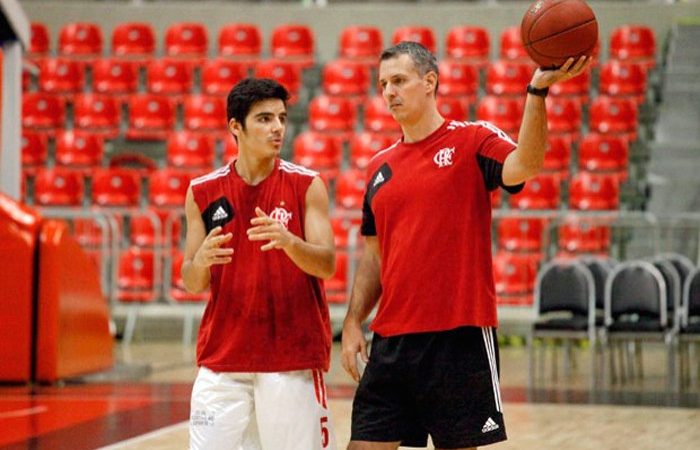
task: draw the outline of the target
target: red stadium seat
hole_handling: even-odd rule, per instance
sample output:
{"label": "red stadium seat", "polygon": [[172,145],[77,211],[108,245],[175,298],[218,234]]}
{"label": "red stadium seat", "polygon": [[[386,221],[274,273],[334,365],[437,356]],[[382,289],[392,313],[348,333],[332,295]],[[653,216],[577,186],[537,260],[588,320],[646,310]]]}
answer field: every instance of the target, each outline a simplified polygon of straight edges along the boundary
{"label": "red stadium seat", "polygon": [[638,105],[644,104],[647,94],[647,76],[646,71],[642,65],[637,63],[631,63],[614,60],[610,60],[601,66],[599,77],[599,93],[604,95],[633,98]]}
{"label": "red stadium seat", "polygon": [[501,194],[500,189],[496,189],[492,191],[491,190],[490,196],[491,208],[493,209],[500,208],[501,206]]}
{"label": "red stadium seat", "polygon": [[482,27],[476,26],[462,25],[453,27],[448,30],[445,42],[445,50],[447,58],[467,62],[474,64],[479,68],[483,68],[488,64],[490,49],[490,37],[487,29]]}
{"label": "red stadium seat", "polygon": [[155,50],[156,42],[155,32],[149,23],[136,22],[120,23],[113,29],[112,34],[111,51],[113,56],[125,60],[132,61],[138,64],[143,65],[149,62],[153,58]]}
{"label": "red stadium seat", "polygon": [[619,209],[619,179],[614,175],[609,175],[584,172],[578,172],[570,182],[569,191],[569,205],[571,209],[582,210],[615,210]]}
{"label": "red stadium seat", "polygon": [[365,174],[363,170],[357,169],[352,169],[342,172],[337,178],[335,190],[335,207],[347,211],[360,211],[362,207],[366,185]]}
{"label": "red stadium seat", "polygon": [[641,64],[647,69],[653,69],[656,64],[656,39],[653,29],[645,25],[634,25],[630,24],[621,26],[616,28],[611,32],[609,44],[609,55],[610,59],[621,60],[629,62],[636,62]]}
{"label": "red stadium seat", "polygon": [[200,23],[184,22],[171,24],[165,31],[164,48],[165,55],[182,59],[188,60],[190,64],[200,64],[206,59],[208,48],[208,37],[206,25]]}
{"label": "red stadium seat", "polygon": [[206,302],[209,298],[210,294],[208,290],[204,292],[196,294],[193,294],[187,291],[181,273],[181,269],[184,259],[183,253],[179,250],[175,249],[172,254],[171,271],[171,280],[170,297],[177,302]]}
{"label": "red stadium seat", "polygon": [[574,216],[566,218],[562,224],[558,227],[558,248],[569,253],[597,253],[606,252],[610,249],[611,233],[610,227],[606,225],[598,219],[590,219],[588,220]]}
{"label": "red stadium seat", "polygon": [[588,69],[575,77],[564,81],[558,82],[550,86],[549,93],[551,97],[571,97],[583,104],[587,104],[589,100],[589,96],[591,88],[591,70]]}
{"label": "red stadium seat", "polygon": [[363,131],[358,133],[354,134],[350,142],[350,162],[352,166],[364,170],[373,156],[379,151],[388,147],[396,141],[393,137],[385,134],[368,131]]}
{"label": "red stadium seat", "polygon": [[490,122],[513,138],[517,137],[519,130],[523,112],[523,105],[522,100],[511,97],[485,96],[479,102],[477,106],[476,115],[477,120]]}
{"label": "red stadium seat", "polygon": [[193,84],[193,71],[191,65],[184,61],[168,58],[162,58],[164,59],[154,60],[149,63],[147,67],[146,84],[147,90],[152,93],[171,96],[177,101],[181,101],[182,97],[191,92]]}
{"label": "red stadium seat", "polygon": [[402,26],[395,29],[392,35],[392,43],[397,44],[403,41],[410,41],[420,43],[431,52],[435,55],[436,49],[436,39],[434,31],[430,27],[417,25],[415,26]]}
{"label": "red stadium seat", "polygon": [[256,64],[254,71],[254,76],[260,78],[270,78],[282,84],[289,92],[292,97],[288,103],[291,105],[295,104],[298,99],[299,93],[302,86],[302,75],[300,67],[289,62],[277,59],[272,59],[261,61]]}
{"label": "red stadium seat", "polygon": [[579,170],[591,172],[610,172],[619,176],[621,182],[626,179],[629,162],[629,145],[626,139],[619,136],[590,133],[583,138],[579,145],[578,154],[578,160]]}
{"label": "red stadium seat", "polygon": [[368,67],[352,60],[340,60],[328,61],[324,66],[322,73],[322,87],[325,94],[336,96],[348,97],[356,105],[364,101],[368,95],[370,84],[370,71]]}
{"label": "red stadium seat", "polygon": [[522,191],[517,194],[510,196],[509,203],[512,208],[531,210],[546,210],[557,209],[560,204],[560,187],[558,178],[550,174],[542,173],[534,178],[527,181]]}
{"label": "red stadium seat", "polygon": [[34,198],[35,204],[45,206],[82,206],[84,195],[84,184],[82,172],[72,170],[65,168],[55,168],[49,169],[45,168],[37,170],[34,182]]}
{"label": "red stadium seat", "polygon": [[437,107],[440,114],[445,118],[449,120],[465,121],[469,119],[470,113],[469,111],[471,104],[461,99],[447,96],[438,95],[437,100]]}
{"label": "red stadium seat", "polygon": [[201,85],[203,94],[210,95],[227,96],[233,86],[243,79],[247,77],[248,70],[247,66],[242,62],[221,58],[217,58],[212,60],[208,60],[202,68],[201,75]]}
{"label": "red stadium seat", "polygon": [[135,169],[115,168],[103,168],[94,170],[92,177],[92,201],[94,205],[109,207],[121,207],[138,206],[140,201],[140,178],[138,173]]}
{"label": "red stadium seat", "polygon": [[571,141],[577,141],[579,137],[582,123],[582,115],[581,104],[573,98],[561,97],[550,97],[546,99],[547,107],[547,122],[549,133],[556,136],[562,136]]}
{"label": "red stadium seat", "polygon": [[186,192],[190,182],[193,177],[191,172],[170,168],[164,168],[154,171],[149,177],[149,186],[148,195],[150,204],[159,207],[182,207],[185,202]]}
{"label": "red stadium seat", "polygon": [[120,302],[146,302],[155,300],[155,279],[154,254],[153,250],[136,247],[132,247],[121,253],[119,260],[117,286],[118,286],[118,293],[117,297]]}
{"label": "red stadium seat", "polygon": [[532,255],[513,253],[502,251],[495,254],[493,258],[493,271],[496,295],[499,304],[508,305],[527,305],[532,303],[532,299],[539,260],[537,254]]}
{"label": "red stadium seat", "polygon": [[86,170],[86,175],[90,175],[90,170],[98,166],[101,166],[104,153],[104,143],[103,139],[100,135],[76,129],[77,130],[64,131],[57,134],[55,145],[55,160],[57,165],[65,166],[69,166],[73,168],[82,168]]}
{"label": "red stadium seat", "polygon": [[69,99],[73,95],[82,91],[85,83],[84,76],[84,72],[80,64],[74,61],[64,58],[47,58],[42,60],[40,64],[39,81],[39,90],[53,94],[62,95]]}
{"label": "red stadium seat", "polygon": [[599,96],[592,101],[589,110],[589,130],[603,134],[611,134],[624,136],[632,142],[637,139],[638,116],[638,112],[636,103],[630,99],[605,96]]}
{"label": "red stadium seat", "polygon": [[270,42],[271,54],[273,58],[290,62],[303,69],[313,66],[315,62],[314,51],[315,53],[315,40],[313,31],[309,26],[300,24],[284,24],[276,27],[272,30]]}
{"label": "red stadium seat", "polygon": [[548,138],[543,168],[544,171],[558,174],[562,178],[566,177],[569,170],[571,155],[571,140],[564,137],[550,134]]}
{"label": "red stadium seat", "polygon": [[293,161],[298,164],[319,171],[326,180],[332,179],[337,176],[342,156],[342,150],[337,141],[332,136],[314,131],[306,131],[301,133],[294,139],[293,146]]}
{"label": "red stadium seat", "polygon": [[22,97],[22,127],[36,131],[41,131],[45,133],[49,136],[53,136],[56,129],[63,128],[65,119],[65,106],[63,100],[55,96],[45,93],[25,93]]}
{"label": "red stadium seat", "polygon": [[175,110],[173,105],[168,98],[150,94],[137,94],[129,98],[129,127],[126,133],[126,138],[132,140],[165,140],[175,124]]}
{"label": "red stadium seat", "polygon": [[520,26],[510,26],[503,29],[500,35],[500,41],[499,54],[501,59],[514,60],[524,62],[530,64],[534,64],[527,53],[522,42]]}
{"label": "red stadium seat", "polygon": [[350,242],[350,235],[353,231],[358,232],[360,227],[353,228],[354,224],[352,220],[342,216],[335,216],[330,219],[333,233],[335,246],[337,250],[347,250]]}
{"label": "red stadium seat", "polygon": [[80,94],[75,97],[74,104],[74,124],[76,128],[99,134],[106,139],[113,139],[119,136],[121,123],[120,116],[120,105],[116,98],[110,96],[98,94]]}
{"label": "red stadium seat", "polygon": [[355,108],[351,101],[346,98],[323,95],[315,97],[309,104],[308,113],[308,120],[310,129],[332,135],[336,137],[341,141],[348,141],[350,138],[355,126]]}
{"label": "red stadium seat", "polygon": [[497,221],[497,243],[499,248],[510,251],[527,252],[539,252],[543,250],[543,237],[546,227],[546,223],[545,219],[532,217],[504,217]]}
{"label": "red stadium seat", "polygon": [[61,29],[59,33],[59,40],[58,51],[61,55],[82,60],[86,62],[91,62],[102,56],[103,42],[102,30],[98,24],[79,22],[65,25]]}
{"label": "red stadium seat", "polygon": [[383,48],[383,40],[381,31],[378,27],[366,25],[353,25],[342,28],[339,39],[339,57],[363,62],[372,68],[377,65]]}
{"label": "red stadium seat", "polygon": [[262,45],[262,39],[261,32],[258,26],[254,24],[244,23],[234,23],[228,24],[221,28],[218,38],[219,55],[237,60],[249,67],[253,65],[260,57]]}
{"label": "red stadium seat", "polygon": [[48,158],[48,140],[46,135],[38,132],[22,129],[21,152],[21,156],[22,170],[31,174],[38,168],[45,166]]}
{"label": "red stadium seat", "polygon": [[[154,215],[138,214],[129,216],[129,240],[131,244],[141,247],[150,247],[163,245],[176,247],[180,241],[181,224],[181,220],[168,220],[168,216],[171,211],[165,210],[160,211],[154,210],[150,210]],[[156,233],[156,225],[160,230],[160,234]],[[172,227],[168,231],[166,227]],[[184,206],[184,202],[180,206]]]}
{"label": "red stadium seat", "polygon": [[175,167],[189,169],[212,169],[215,155],[215,149],[211,138],[203,134],[184,130],[170,134],[167,141],[166,154],[168,165]]}
{"label": "red stadium seat", "polygon": [[487,94],[502,96],[515,96],[521,98],[526,91],[526,88],[532,77],[532,68],[527,64],[512,60],[499,60],[491,63],[487,67],[485,87]]}
{"label": "red stadium seat", "polygon": [[128,95],[137,92],[139,80],[137,68],[131,62],[114,59],[102,59],[95,62],[92,66],[92,84],[94,92],[102,94],[108,94],[118,97],[121,101],[126,102]]}
{"label": "red stadium seat", "polygon": [[402,132],[399,123],[393,117],[386,104],[384,98],[380,95],[374,95],[365,103],[364,118],[364,128],[370,131],[388,134],[394,136],[401,135]]}
{"label": "red stadium seat", "polygon": [[219,96],[192,95],[185,98],[184,105],[184,127],[189,130],[206,132],[213,131],[223,131],[228,130],[226,106],[226,100]]}
{"label": "red stadium seat", "polygon": [[30,27],[30,47],[27,56],[33,60],[42,58],[49,55],[50,51],[50,38],[48,28],[44,23],[38,22],[31,22]]}
{"label": "red stadium seat", "polygon": [[477,95],[479,84],[479,78],[476,66],[471,64],[452,60],[446,60],[439,63],[439,78],[438,95],[446,97],[456,97],[462,100],[465,106],[474,103]]}

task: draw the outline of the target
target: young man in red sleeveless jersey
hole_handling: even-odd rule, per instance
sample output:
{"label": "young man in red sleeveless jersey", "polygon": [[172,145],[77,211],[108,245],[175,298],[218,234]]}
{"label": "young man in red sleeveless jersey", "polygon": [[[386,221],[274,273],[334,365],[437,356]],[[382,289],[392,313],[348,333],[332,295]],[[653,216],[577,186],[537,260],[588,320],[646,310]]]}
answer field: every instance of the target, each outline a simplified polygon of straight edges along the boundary
{"label": "young man in red sleeveless jersey", "polygon": [[[367,241],[357,271],[342,336],[342,364],[359,384],[353,404],[351,450],[394,450],[400,445],[424,447],[430,434],[436,449],[467,449],[506,440],[498,378],[497,320],[491,259],[491,216],[490,191],[500,187],[511,193],[519,192],[526,180],[536,175],[542,166],[547,135],[545,100],[548,86],[581,73],[588,64],[588,58],[571,59],[558,70],[548,71],[536,70],[528,87],[518,145],[491,123],[448,121],[439,114],[436,104],[438,69],[434,55],[417,43],[403,42],[381,53],[379,81],[385,102],[402,128],[403,138],[374,156],[369,164],[361,230]],[[378,310],[371,326],[374,333],[370,359],[361,325],[378,302]],[[362,376],[358,373],[358,356],[367,364]]]}
{"label": "young man in red sleeveless jersey", "polygon": [[335,448],[335,441],[330,425],[323,374],[329,367],[331,338],[329,314],[321,279],[331,277],[335,270],[334,242],[328,215],[329,202],[326,188],[316,172],[279,159],[286,129],[288,92],[280,85],[269,79],[245,79],[229,92],[227,108],[229,129],[237,140],[239,155],[232,163],[191,181],[186,198],[187,233],[182,276],[188,290],[199,293],[209,287],[211,295],[205,310],[197,342],[197,361],[200,368],[192,392],[190,424],[190,449],[318,450]]}

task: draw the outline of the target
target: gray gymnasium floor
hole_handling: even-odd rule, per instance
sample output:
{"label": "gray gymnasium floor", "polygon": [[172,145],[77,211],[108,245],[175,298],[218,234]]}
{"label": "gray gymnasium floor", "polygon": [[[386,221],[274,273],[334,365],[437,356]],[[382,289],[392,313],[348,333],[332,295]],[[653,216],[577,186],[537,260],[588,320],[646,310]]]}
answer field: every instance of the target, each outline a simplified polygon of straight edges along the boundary
{"label": "gray gymnasium floor", "polygon": [[[576,450],[593,449],[666,449],[683,450],[700,449],[700,384],[695,364],[691,386],[669,390],[666,384],[665,365],[665,349],[646,343],[643,354],[644,377],[590,390],[588,350],[584,348],[573,349],[576,366],[566,375],[561,364],[555,380],[548,359],[546,374],[533,390],[528,387],[528,351],[521,345],[503,345],[501,355],[501,380],[509,438],[507,442],[488,447],[495,449],[531,450],[564,449]],[[117,350],[120,366],[143,369],[134,371],[134,381],[158,383],[191,383],[196,373],[192,347],[184,348],[180,342],[141,342],[137,340],[129,346],[120,346]],[[332,367],[326,378],[333,422],[340,449],[344,448],[349,439],[353,381],[343,372],[339,362],[339,343],[334,343]],[[110,449],[186,449],[188,440],[187,423],[182,422],[106,447]]]}

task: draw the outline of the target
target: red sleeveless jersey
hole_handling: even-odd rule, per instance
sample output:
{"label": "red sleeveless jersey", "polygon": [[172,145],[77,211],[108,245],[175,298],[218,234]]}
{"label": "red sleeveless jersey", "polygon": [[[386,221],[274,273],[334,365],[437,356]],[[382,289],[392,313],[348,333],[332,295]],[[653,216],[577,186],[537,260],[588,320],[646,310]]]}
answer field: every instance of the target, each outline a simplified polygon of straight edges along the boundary
{"label": "red sleeveless jersey", "polygon": [[488,123],[447,121],[438,130],[419,142],[407,143],[400,141],[375,155],[368,166],[366,190],[363,211],[362,235],[378,237],[381,255],[381,278],[382,292],[377,313],[371,328],[382,336],[447,330],[462,326],[497,326],[496,304],[491,257],[491,208],[489,191],[501,186],[512,192],[521,190],[523,186],[503,187],[501,175],[503,161],[516,145],[505,133]]}
{"label": "red sleeveless jersey", "polygon": [[197,343],[197,364],[218,372],[276,372],[307,369],[329,369],[331,339],[329,315],[322,280],[300,270],[282,250],[263,251],[259,249],[267,241],[249,241],[246,232],[251,226],[250,220],[256,216],[254,208],[259,207],[297,236],[304,238],[304,221],[307,190],[317,172],[277,159],[274,169],[268,177],[256,186],[247,185],[236,172],[233,163],[193,180],[190,184],[196,204],[201,212],[207,233],[216,226],[223,226],[223,233],[232,232],[233,238],[226,246],[234,249],[231,263],[211,266],[210,298],[204,313]]}

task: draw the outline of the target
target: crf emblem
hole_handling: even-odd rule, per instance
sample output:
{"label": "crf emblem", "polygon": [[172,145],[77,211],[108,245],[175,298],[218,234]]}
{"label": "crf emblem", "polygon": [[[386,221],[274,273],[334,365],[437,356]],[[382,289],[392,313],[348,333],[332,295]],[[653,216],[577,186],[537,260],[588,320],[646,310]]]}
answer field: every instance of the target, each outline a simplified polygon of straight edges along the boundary
{"label": "crf emblem", "polygon": [[447,166],[453,165],[453,155],[455,150],[454,146],[450,148],[444,148],[438,151],[434,156],[433,161],[441,168]]}
{"label": "crf emblem", "polygon": [[287,230],[289,221],[292,219],[292,213],[280,207],[276,207],[269,215],[269,217],[283,225]]}

